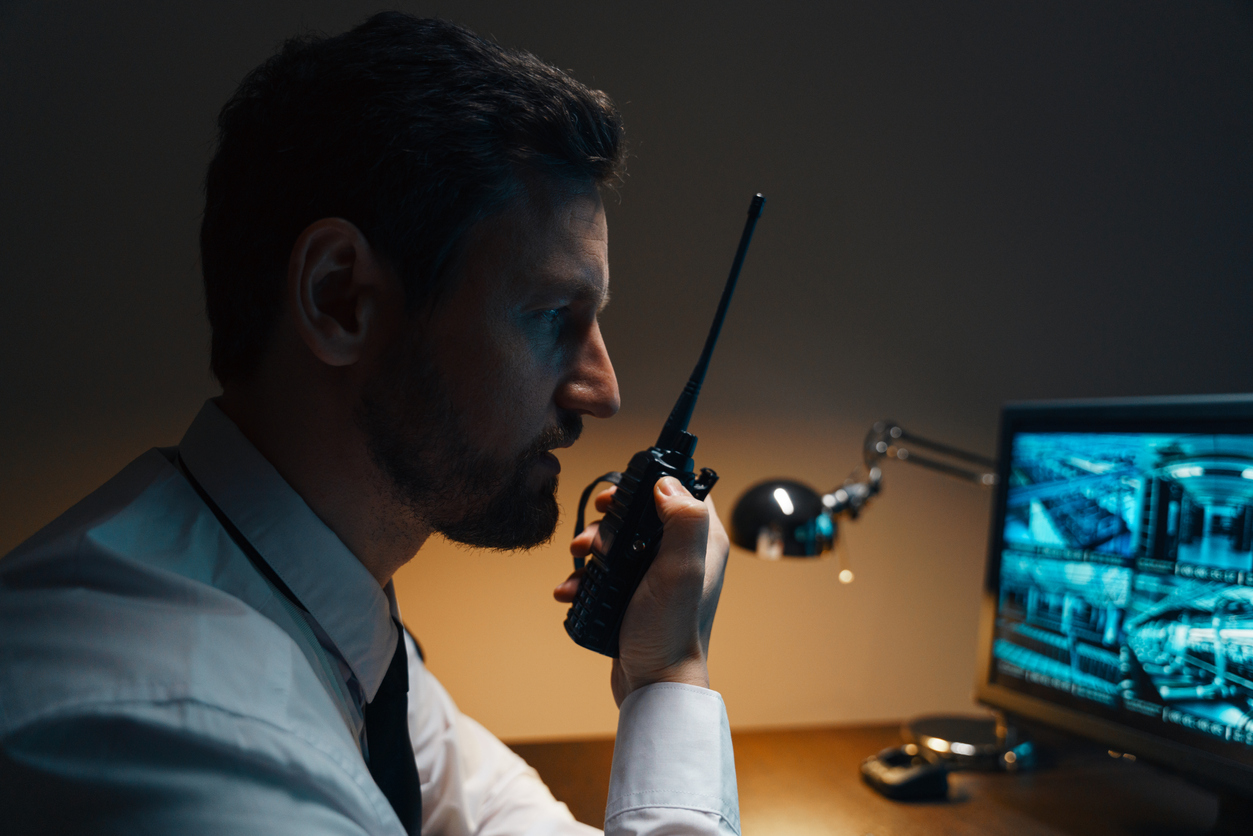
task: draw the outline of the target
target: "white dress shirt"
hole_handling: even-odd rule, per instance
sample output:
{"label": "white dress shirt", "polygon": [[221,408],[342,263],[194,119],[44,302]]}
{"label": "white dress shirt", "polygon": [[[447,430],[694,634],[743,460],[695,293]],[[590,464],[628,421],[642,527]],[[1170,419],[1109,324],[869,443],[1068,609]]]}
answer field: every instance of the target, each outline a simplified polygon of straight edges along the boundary
{"label": "white dress shirt", "polygon": [[[400,636],[393,588],[378,583],[211,400],[202,409],[177,449],[150,451],[0,561],[0,828],[4,833],[403,834],[403,829],[367,770],[362,706],[377,692]],[[621,707],[605,826],[612,834],[739,833],[738,804],[728,723],[720,695],[704,688],[657,683],[632,693]],[[525,763],[475,721],[463,715],[405,637],[409,664],[409,728],[422,785],[424,834],[576,834],[597,832],[576,822]],[[174,463],[178,458],[308,612],[293,604],[250,563]]]}

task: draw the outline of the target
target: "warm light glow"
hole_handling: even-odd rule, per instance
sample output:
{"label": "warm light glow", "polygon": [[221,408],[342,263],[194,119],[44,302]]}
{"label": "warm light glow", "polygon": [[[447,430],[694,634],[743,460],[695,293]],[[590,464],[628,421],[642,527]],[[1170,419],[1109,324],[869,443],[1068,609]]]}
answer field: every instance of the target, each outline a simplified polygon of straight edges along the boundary
{"label": "warm light glow", "polygon": [[791,515],[795,511],[794,506],[787,492],[783,487],[774,489],[773,496],[785,515]]}
{"label": "warm light glow", "polygon": [[[934,697],[917,690],[919,680],[964,695],[969,685],[963,665],[953,663],[974,646],[946,634],[934,636],[938,652],[919,654],[906,665],[886,664],[874,654],[852,654],[840,664],[813,665],[811,642],[794,640],[829,624],[834,605],[850,623],[874,624],[883,602],[863,588],[862,565],[875,564],[876,578],[916,574],[919,553],[941,565],[956,565],[987,544],[977,526],[956,527],[952,536],[934,537],[968,509],[974,489],[946,482],[907,510],[915,521],[889,549],[856,524],[840,525],[836,548],[821,559],[791,559],[781,553],[788,528],[798,526],[806,509],[786,484],[795,513],[785,516],[772,495],[777,482],[760,497],[780,528],[759,538],[758,522],[749,533],[748,550],[732,552],[727,585],[742,584],[725,595],[716,618],[725,639],[719,650],[718,686],[743,697],[732,714],[743,727],[772,728],[846,724],[887,714],[914,715],[936,710]],[[578,648],[560,627],[568,607],[550,600],[546,590],[571,570],[568,525],[551,542],[520,561],[493,552],[473,551],[435,535],[397,575],[396,593],[407,624],[438,663],[439,680],[457,696],[459,709],[514,742],[613,737],[619,714],[608,692],[602,656]],[[700,442],[710,447],[707,464],[724,474],[774,474],[797,449],[845,449],[859,455],[864,429],[860,424],[833,441],[824,422],[786,424],[787,432],[770,422],[720,425],[712,419]],[[768,836],[815,836],[826,833],[886,836],[891,831],[842,808],[843,794],[864,792],[854,769],[851,785],[829,793],[813,810],[784,809],[783,792],[767,782],[740,787],[744,833]],[[572,517],[584,484],[582,475],[624,467],[644,431],[608,422],[588,432],[563,456],[560,501]],[[929,574],[925,593],[906,583],[899,591],[908,610],[926,609],[928,599],[971,606],[968,571]],[[168,429],[144,425],[131,444],[144,448]],[[468,588],[494,616],[471,618],[464,593]],[[768,636],[772,650],[763,656],[753,641],[725,641],[738,636]],[[927,474],[896,472],[901,491],[924,480]],[[110,454],[125,462],[132,455],[120,440]],[[730,522],[730,490],[716,509]],[[889,711],[884,706],[884,694],[905,694]],[[548,679],[571,699],[552,700]],[[896,495],[884,509],[904,507],[908,497]],[[817,491],[832,494],[842,485],[838,478]],[[779,700],[779,689],[785,686],[799,700]],[[110,477],[115,465],[106,461],[98,479]],[[517,689],[500,689],[502,678],[521,683]],[[755,793],[760,802],[751,810],[743,798]],[[872,499],[871,515],[860,522],[879,525]],[[508,641],[501,641],[498,627],[508,621]],[[846,567],[855,578],[846,584],[838,576]],[[47,507],[44,519],[52,519],[63,507]],[[872,684],[849,688],[847,676]],[[1234,480],[1253,457],[1232,468]],[[0,496],[12,480],[0,479]],[[714,491],[737,487],[729,480]],[[828,510],[811,499],[812,511]],[[84,495],[96,485],[82,483]]]}
{"label": "warm light glow", "polygon": [[838,573],[838,578],[841,583],[848,584],[854,580],[854,576],[851,570],[847,569],[843,569]]}
{"label": "warm light glow", "polygon": [[922,736],[921,743],[925,746],[934,751],[942,754],[950,752],[950,745],[948,741],[938,738],[927,736]]}

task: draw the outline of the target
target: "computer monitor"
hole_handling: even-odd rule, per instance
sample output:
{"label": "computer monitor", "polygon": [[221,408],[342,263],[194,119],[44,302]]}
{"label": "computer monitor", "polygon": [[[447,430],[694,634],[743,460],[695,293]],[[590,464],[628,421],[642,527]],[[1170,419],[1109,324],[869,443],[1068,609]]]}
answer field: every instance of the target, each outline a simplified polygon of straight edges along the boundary
{"label": "computer monitor", "polygon": [[1216,789],[1253,797],[1253,395],[1016,404],[1003,409],[997,484],[982,616],[977,698],[989,706],[1091,738],[1113,749],[1166,765]]}

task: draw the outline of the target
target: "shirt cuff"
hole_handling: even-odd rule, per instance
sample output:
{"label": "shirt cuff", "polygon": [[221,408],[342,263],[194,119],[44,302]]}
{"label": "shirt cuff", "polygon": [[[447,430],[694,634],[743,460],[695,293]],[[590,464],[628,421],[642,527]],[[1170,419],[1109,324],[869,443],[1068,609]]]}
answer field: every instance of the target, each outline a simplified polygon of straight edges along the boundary
{"label": "shirt cuff", "polygon": [[632,692],[621,705],[605,822],[628,811],[652,807],[682,808],[720,816],[734,832],[739,832],[739,813],[733,749],[725,706],[719,693],[708,689],[675,683],[655,683]]}

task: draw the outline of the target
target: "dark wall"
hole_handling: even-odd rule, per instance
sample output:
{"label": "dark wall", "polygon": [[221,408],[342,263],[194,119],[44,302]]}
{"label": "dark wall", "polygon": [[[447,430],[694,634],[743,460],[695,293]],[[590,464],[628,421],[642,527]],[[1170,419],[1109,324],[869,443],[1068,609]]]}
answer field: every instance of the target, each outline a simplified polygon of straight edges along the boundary
{"label": "dark wall", "polygon": [[[1253,286],[1253,13],[1248,2],[916,3],[409,3],[403,9],[454,18],[509,45],[526,47],[615,96],[625,115],[633,150],[628,183],[610,207],[614,298],[604,325],[622,383],[625,416],[659,420],[696,357],[752,191],[762,190],[770,200],[698,412],[712,420],[749,414],[758,421],[795,412],[858,424],[889,414],[920,432],[990,451],[998,403],[1008,399],[1253,390],[1248,300]],[[8,3],[0,4],[0,249],[5,304],[0,309],[0,480],[2,552],[147,446],[174,441],[213,385],[208,376],[196,254],[200,178],[211,149],[215,113],[244,73],[302,26],[341,31],[376,7],[360,3]]]}

